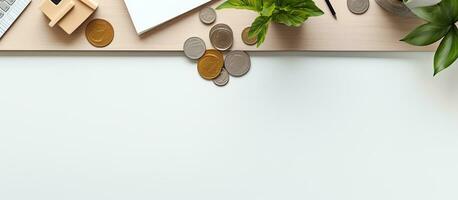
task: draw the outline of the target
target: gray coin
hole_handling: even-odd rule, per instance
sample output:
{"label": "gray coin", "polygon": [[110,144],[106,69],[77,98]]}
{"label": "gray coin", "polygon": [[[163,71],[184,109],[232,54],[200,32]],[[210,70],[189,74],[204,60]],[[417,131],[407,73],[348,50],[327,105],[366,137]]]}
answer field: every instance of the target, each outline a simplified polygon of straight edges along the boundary
{"label": "gray coin", "polygon": [[251,61],[250,57],[246,52],[242,51],[233,51],[228,53],[225,59],[225,67],[230,75],[237,77],[240,77],[248,73],[251,67]]}
{"label": "gray coin", "polygon": [[192,37],[188,39],[187,39],[184,44],[184,52],[185,54],[188,58],[196,60],[200,58],[205,54],[206,48],[205,42],[200,38],[196,37]]}
{"label": "gray coin", "polygon": [[222,29],[227,30],[231,32],[232,32],[232,29],[226,24],[218,24],[214,25],[210,31],[210,35],[211,35],[217,30]]}
{"label": "gray coin", "polygon": [[206,7],[201,10],[199,14],[199,17],[202,23],[207,24],[211,24],[215,22],[217,17],[216,13],[214,9],[209,7]]}
{"label": "gray coin", "polygon": [[347,0],[347,4],[348,8],[352,13],[357,14],[363,14],[369,10],[370,4],[369,0]]}
{"label": "gray coin", "polygon": [[233,32],[231,28],[227,25],[223,24],[216,24],[210,31],[210,40],[214,48],[220,51],[225,51],[231,48],[233,44],[234,39],[233,36]]}
{"label": "gray coin", "polygon": [[230,79],[230,78],[229,74],[225,68],[223,68],[220,74],[217,78],[213,80],[213,83],[218,86],[222,86],[220,87],[227,85]]}

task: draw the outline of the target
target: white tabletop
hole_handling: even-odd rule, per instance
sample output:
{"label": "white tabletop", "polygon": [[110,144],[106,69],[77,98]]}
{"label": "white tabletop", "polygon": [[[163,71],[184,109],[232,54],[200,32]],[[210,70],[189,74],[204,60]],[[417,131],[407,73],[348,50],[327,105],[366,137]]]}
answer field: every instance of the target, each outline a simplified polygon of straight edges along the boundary
{"label": "white tabletop", "polygon": [[458,175],[458,90],[458,65],[432,78],[432,53],[310,53],[254,54],[250,73],[242,78],[233,78],[227,87],[219,88],[199,77],[194,64],[178,54],[58,54],[32,54],[22,55],[2,53],[0,68],[0,199],[17,200],[104,200],[146,199],[169,200],[267,200],[290,199],[354,200],[457,199]]}

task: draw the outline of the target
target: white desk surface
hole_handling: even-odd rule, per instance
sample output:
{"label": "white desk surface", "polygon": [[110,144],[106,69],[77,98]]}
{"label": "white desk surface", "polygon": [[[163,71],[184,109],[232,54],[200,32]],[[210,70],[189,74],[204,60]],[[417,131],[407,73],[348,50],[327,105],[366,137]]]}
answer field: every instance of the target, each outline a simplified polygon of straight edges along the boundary
{"label": "white desk surface", "polygon": [[431,53],[317,53],[255,54],[252,71],[245,77],[232,80],[228,87],[218,88],[198,77],[195,66],[181,55],[169,54],[61,55],[31,54],[24,56],[2,53],[0,71],[0,200],[123,200],[127,199],[188,200],[276,200],[280,199],[353,200],[445,200],[458,199],[458,159],[458,65],[432,79]]}

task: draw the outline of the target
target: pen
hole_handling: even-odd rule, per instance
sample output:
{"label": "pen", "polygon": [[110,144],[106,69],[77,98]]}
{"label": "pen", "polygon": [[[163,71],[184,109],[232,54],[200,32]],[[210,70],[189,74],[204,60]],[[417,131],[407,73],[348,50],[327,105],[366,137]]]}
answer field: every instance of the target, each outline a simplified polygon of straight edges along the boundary
{"label": "pen", "polygon": [[335,19],[336,18],[337,19],[336,13],[330,1],[331,0],[325,0],[325,1],[331,12]]}

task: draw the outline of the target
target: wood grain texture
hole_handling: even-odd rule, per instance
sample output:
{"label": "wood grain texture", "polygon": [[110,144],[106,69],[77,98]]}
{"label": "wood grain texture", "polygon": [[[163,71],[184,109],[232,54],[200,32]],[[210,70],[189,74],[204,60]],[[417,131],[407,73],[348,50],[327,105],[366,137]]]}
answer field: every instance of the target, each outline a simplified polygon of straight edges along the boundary
{"label": "wood grain texture", "polygon": [[[346,7],[346,0],[332,0],[337,12],[338,20],[334,19],[330,14],[324,0],[314,0],[326,14],[320,17],[312,18],[300,28],[292,28],[276,24],[271,26],[265,43],[260,49],[244,45],[240,37],[241,33],[245,27],[249,26],[252,21],[256,16],[254,12],[239,10],[226,10],[218,11],[217,23],[226,23],[232,27],[234,32],[235,42],[233,49],[253,51],[432,51],[437,46],[421,47],[414,47],[399,41],[406,34],[422,22],[414,18],[403,18],[391,15],[378,6],[375,1],[371,0],[371,7],[365,15],[353,15]],[[87,22],[70,36],[58,27],[52,28],[48,27],[49,20],[40,12],[39,7],[40,0],[32,0],[31,4],[24,13],[0,41],[0,51],[182,51],[183,41],[192,36],[198,36],[205,40],[210,48],[208,33],[211,27],[203,24],[198,19],[198,8],[168,22],[141,36],[136,34],[123,0],[100,0],[99,8],[91,18],[103,18],[112,23],[115,29],[115,38],[112,44],[105,48],[100,49],[92,46],[87,42],[84,33]],[[211,2],[210,6],[216,6],[223,1],[219,0]]]}

